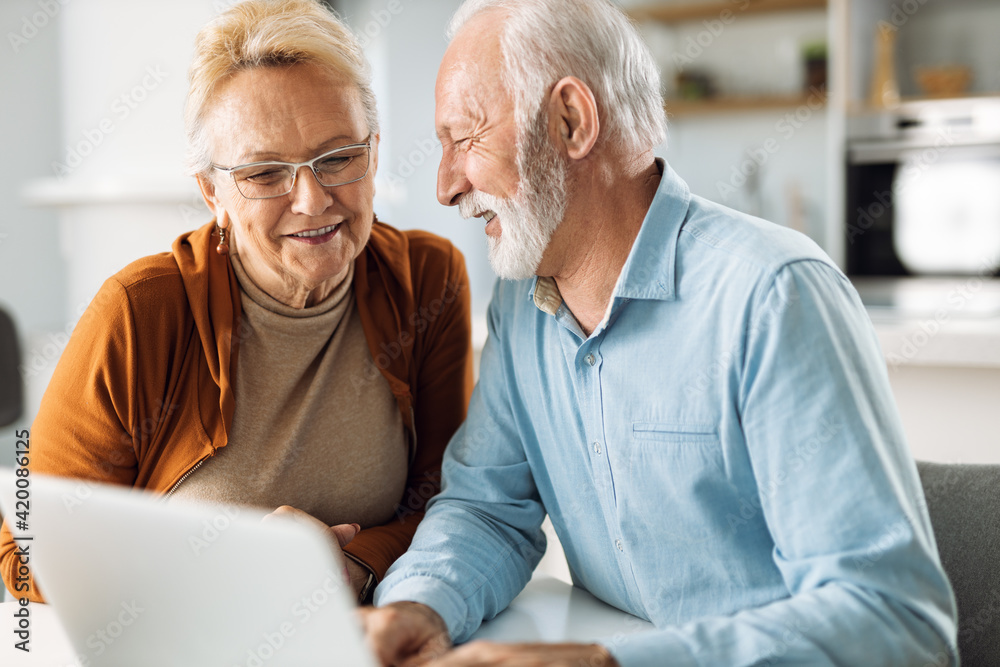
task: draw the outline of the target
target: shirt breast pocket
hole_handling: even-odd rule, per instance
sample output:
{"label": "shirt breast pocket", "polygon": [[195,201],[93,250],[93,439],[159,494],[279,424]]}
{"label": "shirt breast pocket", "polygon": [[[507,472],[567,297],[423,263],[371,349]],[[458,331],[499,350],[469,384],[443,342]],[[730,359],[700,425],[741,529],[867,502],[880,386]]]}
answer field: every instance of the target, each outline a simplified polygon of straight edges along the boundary
{"label": "shirt breast pocket", "polygon": [[715,425],[702,423],[689,423],[685,424],[673,423],[643,422],[636,421],[632,425],[632,431],[633,439],[637,441],[658,441],[663,443],[717,445],[719,441]]}
{"label": "shirt breast pocket", "polygon": [[675,540],[675,545],[700,543],[710,539],[716,527],[715,506],[727,485],[722,452],[717,426],[711,423],[634,421],[632,425],[629,474],[629,500],[634,516],[642,517],[650,535],[665,535]]}

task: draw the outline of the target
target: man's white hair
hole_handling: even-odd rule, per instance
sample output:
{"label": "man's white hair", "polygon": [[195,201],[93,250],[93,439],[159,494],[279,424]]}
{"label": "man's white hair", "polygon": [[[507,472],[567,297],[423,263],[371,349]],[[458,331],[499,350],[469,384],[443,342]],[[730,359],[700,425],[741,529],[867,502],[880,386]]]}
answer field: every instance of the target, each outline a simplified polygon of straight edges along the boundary
{"label": "man's white hair", "polygon": [[662,100],[659,70],[647,46],[634,26],[623,12],[606,0],[467,0],[452,17],[447,33],[450,41],[472,17],[487,9],[498,8],[508,12],[502,26],[501,45],[503,56],[502,79],[514,98],[517,127],[523,132],[537,115],[555,83],[565,76],[575,76],[590,87],[597,101],[601,120],[601,139],[630,152],[644,152],[662,143],[666,137],[666,119]]}

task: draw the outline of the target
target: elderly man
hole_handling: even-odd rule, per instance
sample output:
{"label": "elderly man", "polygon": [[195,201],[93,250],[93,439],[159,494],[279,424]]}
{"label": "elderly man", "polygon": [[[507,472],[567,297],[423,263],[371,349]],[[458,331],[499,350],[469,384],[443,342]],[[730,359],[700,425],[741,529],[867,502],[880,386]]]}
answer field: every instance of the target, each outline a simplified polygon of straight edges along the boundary
{"label": "elderly man", "polygon": [[[491,262],[500,277],[489,311],[489,336],[467,420],[448,446],[442,486],[407,553],[391,568],[363,617],[368,637],[384,664],[483,665],[955,665],[956,607],[941,567],[914,464],[908,453],[875,335],[852,285],[821,250],[802,235],[697,198],[653,151],[666,135],[656,65],[628,20],[606,0],[469,0],[452,19],[451,42],[438,75],[436,121],[443,146],[438,199],[486,222]],[[448,653],[443,647],[464,641],[522,591],[545,547],[541,524],[547,512],[562,542],[574,583],[614,606],[651,621],[657,629],[592,645],[500,645],[474,642]]]}

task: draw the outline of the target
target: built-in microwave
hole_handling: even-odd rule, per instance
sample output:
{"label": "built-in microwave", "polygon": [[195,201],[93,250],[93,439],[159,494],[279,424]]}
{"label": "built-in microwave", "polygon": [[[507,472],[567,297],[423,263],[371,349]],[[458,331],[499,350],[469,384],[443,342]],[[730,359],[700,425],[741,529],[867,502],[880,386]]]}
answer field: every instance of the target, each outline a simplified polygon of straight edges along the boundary
{"label": "built-in microwave", "polygon": [[904,103],[891,110],[854,114],[849,118],[846,169],[846,270],[854,278],[902,276],[967,276],[992,277],[1000,275],[1000,96]]}

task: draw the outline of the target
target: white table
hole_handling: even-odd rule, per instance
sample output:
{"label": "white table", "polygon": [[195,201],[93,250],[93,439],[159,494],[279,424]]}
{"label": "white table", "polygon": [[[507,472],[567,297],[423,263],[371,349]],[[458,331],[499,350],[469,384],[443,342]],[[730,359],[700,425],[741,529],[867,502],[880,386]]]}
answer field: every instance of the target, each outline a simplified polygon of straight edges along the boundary
{"label": "white table", "polygon": [[506,610],[490,621],[483,624],[472,638],[512,642],[551,642],[570,641],[589,642],[612,639],[619,636],[653,628],[652,624],[601,602],[589,593],[552,577],[537,574],[525,589]]}
{"label": "white table", "polygon": [[[546,575],[537,575],[512,603],[509,608],[481,627],[473,638],[515,642],[540,641],[547,642],[612,640],[616,637],[651,628],[651,624],[600,602],[590,594]],[[30,656],[14,648],[14,614],[18,608],[16,602],[0,603],[0,665],[7,667],[78,667],[78,663],[55,614],[48,605],[30,604],[31,651]]]}

